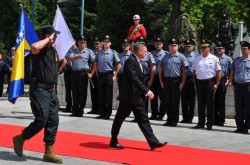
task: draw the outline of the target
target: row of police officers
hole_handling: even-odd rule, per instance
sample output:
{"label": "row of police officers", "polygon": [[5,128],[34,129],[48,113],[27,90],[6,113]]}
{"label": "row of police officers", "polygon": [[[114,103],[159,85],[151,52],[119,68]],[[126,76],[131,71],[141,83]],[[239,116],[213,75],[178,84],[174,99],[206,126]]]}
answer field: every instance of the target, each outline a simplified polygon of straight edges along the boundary
{"label": "row of police officers", "polygon": [[[182,118],[181,123],[192,123],[194,115],[195,99],[197,93],[198,107],[198,122],[194,129],[204,128],[205,126],[210,131],[214,125],[223,126],[225,121],[225,98],[228,85],[232,84],[235,90],[235,102],[237,130],[234,132],[247,133],[249,126],[249,103],[244,102],[249,94],[249,85],[250,81],[249,66],[249,43],[244,41],[240,42],[243,56],[238,58],[232,63],[232,59],[225,54],[225,46],[220,43],[216,43],[216,55],[211,54],[211,42],[203,39],[200,45],[201,55],[194,53],[195,43],[192,39],[185,42],[185,53],[183,54],[178,51],[178,40],[173,38],[167,42],[169,52],[163,50],[164,39],[159,37],[155,39],[155,50],[146,54],[145,58],[141,61],[144,77],[144,84],[152,90],[156,97],[151,102],[151,108],[152,112],[149,119],[156,120],[162,120],[167,113],[167,120],[164,126],[170,126],[175,127],[179,121],[179,104],[181,100],[182,112]],[[87,48],[87,42],[85,37],[81,36],[77,41],[78,47],[73,47],[66,56],[68,62],[66,70],[71,70],[71,78],[65,78],[65,81],[70,81],[68,88],[72,87],[72,95],[73,101],[72,103],[66,86],[66,100],[67,104],[66,111],[71,111],[72,106],[72,112],[71,116],[83,117],[86,102],[88,81],[90,82],[91,91],[92,109],[89,113],[94,114],[99,114],[98,119],[110,119],[112,111],[113,93],[113,85],[116,80],[118,81],[118,88],[120,92],[123,86],[123,67],[126,61],[131,54],[129,41],[125,38],[122,45],[123,51],[119,54],[110,48],[112,40],[110,36],[106,35],[101,42],[98,38],[95,38],[93,51]],[[134,42],[145,42],[143,37],[138,37]],[[146,111],[148,109],[148,100],[145,100]],[[248,58],[242,59],[245,53]],[[158,99],[160,99],[160,105],[158,105]]]}

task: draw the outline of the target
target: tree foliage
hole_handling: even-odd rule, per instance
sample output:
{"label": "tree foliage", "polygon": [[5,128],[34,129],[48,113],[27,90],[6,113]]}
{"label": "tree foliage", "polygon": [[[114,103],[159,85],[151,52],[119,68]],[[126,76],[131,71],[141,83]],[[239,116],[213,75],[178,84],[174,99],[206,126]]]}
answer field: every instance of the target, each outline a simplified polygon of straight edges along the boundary
{"label": "tree foliage", "polygon": [[[179,16],[183,13],[187,13],[191,22],[198,32],[198,39],[205,38],[212,39],[214,29],[221,16],[223,10],[227,10],[230,14],[230,20],[238,24],[241,20],[250,31],[250,15],[250,1],[248,0],[154,0],[151,4],[144,3],[144,0],[85,0],[84,29],[84,35],[88,36],[88,41],[92,41],[95,36],[102,37],[107,33],[113,37],[112,48],[121,51],[121,41],[127,37],[128,29],[133,22],[132,18],[134,14],[139,14],[141,17],[141,22],[147,29],[149,44],[155,37],[162,36],[166,38],[173,36],[176,31],[176,25],[178,22]],[[0,9],[0,42],[1,48],[5,51],[10,49],[15,43],[20,11],[20,4],[22,4],[28,16],[31,20],[32,9],[31,4],[31,0],[11,0],[5,1],[0,1],[0,6],[5,6]],[[34,25],[38,35],[41,27],[47,24],[52,24],[55,15],[57,0],[35,0],[35,6]],[[77,4],[68,4],[66,5],[60,4],[61,9],[67,23],[74,37],[77,37],[80,33],[81,4],[81,0],[76,0]]]}

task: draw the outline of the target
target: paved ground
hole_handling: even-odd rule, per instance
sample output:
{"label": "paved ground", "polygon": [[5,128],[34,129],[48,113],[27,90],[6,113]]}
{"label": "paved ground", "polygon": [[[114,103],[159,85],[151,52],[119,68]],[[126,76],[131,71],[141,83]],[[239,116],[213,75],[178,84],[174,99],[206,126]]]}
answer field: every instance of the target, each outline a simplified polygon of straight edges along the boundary
{"label": "paved ground", "polygon": [[[190,129],[197,123],[197,118],[194,119],[194,124],[180,124],[176,127],[166,127],[161,125],[166,121],[151,121],[154,132],[160,141],[168,141],[172,145],[188,146],[192,147],[234,152],[245,153],[250,154],[250,135],[236,134],[231,132],[236,129],[234,120],[228,119],[224,127],[214,126],[212,132],[205,129],[198,130]],[[68,131],[106,136],[110,136],[110,131],[114,116],[116,111],[113,111],[113,114],[110,120],[105,120],[95,119],[95,115],[84,114],[83,118],[69,117],[67,113],[60,112],[60,121],[59,130]],[[26,97],[20,97],[14,105],[10,103],[4,98],[0,98],[0,123],[5,124],[12,124],[24,126],[27,126],[33,119],[29,104],[29,99]],[[43,153],[25,151],[25,156],[21,159],[16,156],[11,148],[0,147],[0,165],[13,164],[46,164],[42,159]],[[146,141],[145,140],[136,123],[128,122],[133,119],[131,115],[123,125],[120,133],[120,137],[129,139],[140,140]],[[64,161],[64,164],[104,164],[104,165],[113,163],[101,162],[92,160],[82,159],[71,157],[63,157]],[[85,112],[87,112],[91,109],[86,109]]]}

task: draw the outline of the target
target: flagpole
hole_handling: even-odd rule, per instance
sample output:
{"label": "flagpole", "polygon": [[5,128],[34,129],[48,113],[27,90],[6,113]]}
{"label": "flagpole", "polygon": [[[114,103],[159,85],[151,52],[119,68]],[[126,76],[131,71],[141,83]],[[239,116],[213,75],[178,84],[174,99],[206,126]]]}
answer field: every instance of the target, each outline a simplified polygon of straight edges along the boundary
{"label": "flagpole", "polygon": [[82,0],[82,4],[81,15],[81,23],[80,27],[81,27],[80,35],[83,35],[84,21],[84,0]]}

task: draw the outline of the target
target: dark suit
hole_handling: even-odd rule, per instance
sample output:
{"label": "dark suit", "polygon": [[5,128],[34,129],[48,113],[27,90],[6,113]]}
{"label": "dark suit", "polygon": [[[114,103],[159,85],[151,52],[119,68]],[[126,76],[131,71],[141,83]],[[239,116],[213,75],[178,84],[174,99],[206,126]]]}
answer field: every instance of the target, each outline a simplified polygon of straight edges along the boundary
{"label": "dark suit", "polygon": [[143,83],[144,76],[139,63],[135,55],[131,55],[127,60],[125,63],[123,75],[122,89],[120,95],[119,93],[118,100],[120,101],[119,105],[113,124],[111,132],[112,136],[112,138],[117,139],[118,134],[122,124],[126,117],[130,115],[131,111],[132,111],[139,126],[150,146],[153,146],[159,143],[158,139],[155,136],[151,127],[145,107],[144,101],[147,94],[149,90]]}
{"label": "dark suit", "polygon": [[6,75],[7,77],[6,78],[8,85],[6,93],[10,92],[9,91],[9,88],[11,76],[11,73],[10,68],[12,68],[13,64],[13,60],[12,56],[9,56],[6,60],[6,67],[7,65]]}

